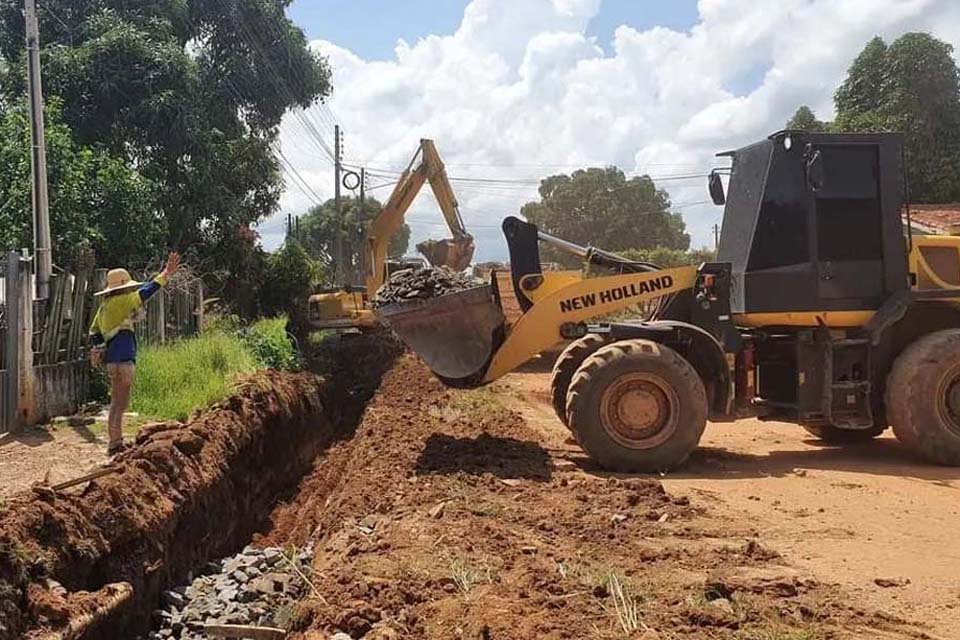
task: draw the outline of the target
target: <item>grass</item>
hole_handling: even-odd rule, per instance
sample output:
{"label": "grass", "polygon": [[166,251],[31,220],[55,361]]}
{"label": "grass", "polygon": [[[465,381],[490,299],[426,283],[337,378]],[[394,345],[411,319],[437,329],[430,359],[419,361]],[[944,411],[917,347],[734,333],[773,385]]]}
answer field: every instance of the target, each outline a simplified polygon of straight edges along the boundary
{"label": "grass", "polygon": [[616,618],[625,634],[630,634],[640,630],[642,626],[640,604],[638,599],[624,583],[623,579],[616,573],[610,573],[607,583],[607,587],[613,599]]}
{"label": "grass", "polygon": [[495,418],[506,411],[501,398],[489,388],[484,387],[479,389],[467,390],[458,390],[453,393],[448,404],[441,407],[431,406],[427,411],[430,416],[443,422],[451,424],[463,419],[469,419],[473,421],[481,421]]}
{"label": "grass", "polygon": [[295,370],[300,368],[299,356],[292,337],[287,331],[287,319],[284,315],[274,318],[266,318],[259,320],[241,332],[243,341],[263,367],[280,370]]}
{"label": "grass", "polygon": [[210,331],[200,336],[165,345],[147,346],[140,351],[131,402],[131,410],[154,419],[185,420],[195,409],[204,407],[227,396],[232,389],[235,377],[239,374],[256,370],[260,364],[249,348],[239,336],[219,331]]}
{"label": "grass", "polygon": [[484,562],[482,566],[474,565],[469,559],[463,556],[458,555],[450,559],[450,576],[453,582],[460,592],[465,596],[469,595],[473,588],[479,584],[493,582],[492,570]]}

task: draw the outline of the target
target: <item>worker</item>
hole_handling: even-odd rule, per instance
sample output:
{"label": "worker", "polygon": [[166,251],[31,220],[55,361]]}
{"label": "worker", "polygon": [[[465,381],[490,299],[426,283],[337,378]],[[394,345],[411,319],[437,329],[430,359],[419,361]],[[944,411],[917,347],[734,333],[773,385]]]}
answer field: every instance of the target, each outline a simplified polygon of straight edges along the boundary
{"label": "worker", "polygon": [[134,325],[135,316],[147,300],[160,290],[178,270],[180,259],[178,252],[169,253],[164,270],[146,283],[134,281],[126,269],[119,268],[108,271],[106,289],[93,294],[102,299],[90,329],[91,361],[95,367],[104,362],[110,383],[111,402],[108,417],[108,455],[114,455],[124,449],[122,426],[124,414],[127,408],[134,379],[137,347]]}

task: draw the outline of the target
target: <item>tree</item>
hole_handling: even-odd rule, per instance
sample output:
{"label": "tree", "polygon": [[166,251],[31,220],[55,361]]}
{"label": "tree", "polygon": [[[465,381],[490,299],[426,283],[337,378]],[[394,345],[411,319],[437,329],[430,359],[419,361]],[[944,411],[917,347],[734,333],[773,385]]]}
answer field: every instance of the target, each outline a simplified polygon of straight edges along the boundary
{"label": "tree", "polygon": [[[240,227],[250,227],[276,210],[283,183],[274,151],[281,117],[291,108],[306,107],[330,93],[327,62],[309,49],[304,34],[284,16],[289,0],[159,0],[155,2],[118,2],[114,0],[47,0],[39,14],[44,45],[42,57],[46,93],[62,98],[64,120],[79,145],[100,148],[134,168],[154,185],[153,206],[163,222],[163,244],[181,248],[192,247],[202,257],[215,257]],[[0,0],[0,90],[12,101],[25,95],[22,1]]]}
{"label": "tree", "polygon": [[829,125],[825,122],[819,121],[813,111],[807,105],[801,105],[786,124],[786,128],[792,130],[797,130],[809,132],[824,132],[829,129]]}
{"label": "tree", "polygon": [[651,249],[631,249],[619,252],[618,254],[630,260],[642,262],[649,262],[663,268],[668,268],[692,265],[699,265],[704,262],[712,262],[716,260],[716,251],[705,247],[698,249],[684,250],[661,247],[655,247]]}
{"label": "tree", "polygon": [[[612,251],[631,249],[648,249],[658,246],[684,250],[689,247],[690,239],[681,215],[673,211],[668,193],[657,188],[650,176],[641,176],[628,179],[620,169],[613,167],[577,170],[572,175],[556,175],[543,179],[539,188],[540,202],[530,202],[522,207],[521,214],[544,231],[578,244],[595,246]],[[571,262],[569,257],[547,250],[544,256],[567,263]]]}
{"label": "tree", "polygon": [[872,39],[854,61],[849,69],[847,78],[835,93],[834,100],[838,114],[851,114],[877,111],[883,103],[887,87],[887,78],[886,69],[888,49],[883,39],[878,36]]}
{"label": "tree", "polygon": [[[336,269],[338,230],[342,228],[343,234],[344,272],[339,279],[357,284],[361,281],[363,270],[363,245],[368,225],[381,211],[382,205],[378,200],[366,197],[361,208],[359,198],[343,197],[342,202],[342,227],[338,223],[338,218],[334,199],[329,200],[322,205],[311,208],[301,219],[300,238],[306,250],[320,262],[325,279],[332,277]],[[402,256],[407,252],[410,238],[410,228],[405,222],[391,240],[388,252],[390,256]]]}
{"label": "tree", "polygon": [[879,37],[872,40],[854,62],[845,81],[835,95],[837,130],[854,132],[877,131],[899,131],[905,135],[906,167],[911,199],[921,203],[942,203],[960,200],[960,72],[952,56],[952,46],[925,33],[907,33],[888,47]]}
{"label": "tree", "polygon": [[307,301],[317,280],[318,266],[299,242],[289,239],[279,250],[270,255],[266,268],[266,285],[262,289],[261,297],[263,311],[269,315],[286,314],[295,328],[301,326],[307,307]]}
{"label": "tree", "polygon": [[[62,120],[60,100],[52,99],[45,107],[51,225],[54,258],[58,266],[71,269],[94,262],[106,266],[123,265],[137,269],[144,267],[154,255],[154,248],[163,236],[163,226],[153,207],[154,184],[125,162],[101,149],[79,146]],[[23,100],[12,103],[0,100],[0,246],[8,249],[33,246],[31,171],[31,143],[28,109]]]}

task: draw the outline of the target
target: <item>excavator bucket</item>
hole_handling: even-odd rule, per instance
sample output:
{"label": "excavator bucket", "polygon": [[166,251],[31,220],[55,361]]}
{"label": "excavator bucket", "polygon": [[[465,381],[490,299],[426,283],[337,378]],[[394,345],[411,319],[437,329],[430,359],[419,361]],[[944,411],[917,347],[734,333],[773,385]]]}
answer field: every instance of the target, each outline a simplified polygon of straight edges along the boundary
{"label": "excavator bucket", "polygon": [[472,261],[475,250],[474,239],[470,236],[438,240],[427,240],[416,245],[417,250],[424,255],[432,266],[445,266],[456,271],[461,271],[467,268]]}
{"label": "excavator bucket", "polygon": [[463,387],[476,386],[484,374],[493,354],[503,337],[504,315],[490,285],[428,299],[419,299],[382,307],[376,311],[378,318],[390,327],[403,342],[421,358],[436,375],[449,385]]}

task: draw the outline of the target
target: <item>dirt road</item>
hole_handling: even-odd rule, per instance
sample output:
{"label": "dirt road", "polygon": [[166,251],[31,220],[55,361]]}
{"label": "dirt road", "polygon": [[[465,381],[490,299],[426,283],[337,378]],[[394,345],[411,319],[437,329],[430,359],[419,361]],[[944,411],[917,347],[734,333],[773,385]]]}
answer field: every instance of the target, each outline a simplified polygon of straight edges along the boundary
{"label": "dirt road", "polygon": [[95,433],[85,427],[62,426],[57,428],[32,428],[21,434],[6,434],[0,437],[0,499],[13,495],[28,488],[36,482],[45,480],[49,483],[62,482],[82,475],[105,463],[109,459],[106,455],[106,443]]}
{"label": "dirt road", "polygon": [[[935,635],[946,638],[959,637],[956,624],[960,617],[960,545],[956,542],[960,524],[960,469],[935,467],[913,461],[889,433],[870,444],[835,448],[817,442],[797,426],[746,420],[731,424],[709,425],[700,448],[686,467],[662,479],[670,493],[691,492],[713,503],[712,509],[735,522],[750,523],[759,530],[765,543],[782,553],[790,563],[808,570],[825,582],[839,583],[847,592],[877,608],[908,619],[925,621]],[[548,372],[512,373],[497,388],[517,401],[512,406],[540,430],[544,438],[555,443],[566,436],[564,427],[555,417],[546,394],[549,383]],[[576,446],[568,445],[570,459],[588,465]]]}

